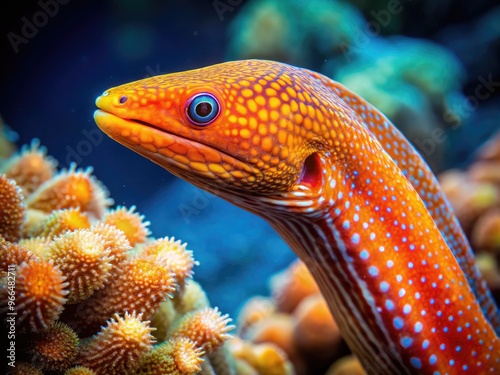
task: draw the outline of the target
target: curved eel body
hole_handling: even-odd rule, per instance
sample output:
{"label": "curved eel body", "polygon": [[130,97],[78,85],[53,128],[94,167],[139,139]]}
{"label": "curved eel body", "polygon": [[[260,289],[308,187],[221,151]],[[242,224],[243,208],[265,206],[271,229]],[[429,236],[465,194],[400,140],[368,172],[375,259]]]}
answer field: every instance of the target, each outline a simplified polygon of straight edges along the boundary
{"label": "curved eel body", "polygon": [[112,138],[186,180],[266,219],[285,240],[313,274],[347,343],[369,374],[496,374],[500,373],[499,313],[476,266],[468,243],[450,207],[430,169],[401,133],[375,108],[341,85],[315,72],[271,61],[248,60],[224,63],[200,69],[148,78],[110,89],[97,99],[98,110],[94,117],[99,127]]}

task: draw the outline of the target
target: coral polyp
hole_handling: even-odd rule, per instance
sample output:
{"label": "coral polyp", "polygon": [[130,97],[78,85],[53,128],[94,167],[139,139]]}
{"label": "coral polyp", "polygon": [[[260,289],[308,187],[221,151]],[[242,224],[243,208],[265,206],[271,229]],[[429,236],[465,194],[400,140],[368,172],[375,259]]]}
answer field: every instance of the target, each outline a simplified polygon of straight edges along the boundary
{"label": "coral polyp", "polygon": [[179,286],[184,286],[186,280],[192,276],[193,272],[193,266],[197,264],[193,257],[192,251],[186,249],[187,244],[173,238],[164,238],[158,239],[146,245],[141,254],[141,257],[146,258],[154,257],[164,264],[173,272],[176,281]]}
{"label": "coral polyp", "polygon": [[24,326],[28,326],[31,331],[38,331],[47,328],[55,323],[63,309],[63,306],[67,299],[68,290],[67,289],[68,283],[65,282],[65,278],[59,268],[51,261],[34,260],[30,259],[27,263],[23,262],[16,270],[17,277],[16,294],[17,298],[16,305],[16,311],[18,315],[18,323]]}
{"label": "coral polyp", "polygon": [[100,332],[94,337],[81,346],[78,354],[77,363],[90,369],[99,374],[119,375],[124,374],[128,374],[137,368],[139,364],[139,360],[151,350],[154,342],[154,338],[151,334],[152,329],[147,321],[141,320],[141,315],[131,314],[126,313],[123,318],[116,314]]}
{"label": "coral polyp", "polygon": [[43,220],[38,223],[34,228],[25,228],[25,232],[27,232],[29,236],[43,236],[52,238],[67,231],[73,231],[77,229],[84,229],[90,227],[90,221],[87,214],[80,211],[79,207],[74,208],[64,209],[54,211]]}
{"label": "coral polyp", "polygon": [[17,243],[13,243],[5,240],[4,238],[0,236],[0,277],[4,276],[8,271],[8,267],[13,265],[17,266],[26,261],[34,255],[28,248]]}
{"label": "coral polyp", "polygon": [[243,336],[247,331],[264,319],[272,315],[276,310],[276,306],[274,302],[269,298],[264,297],[260,296],[256,296],[248,300],[241,309],[238,318],[238,333]]}
{"label": "coral polyp", "polygon": [[102,288],[107,281],[110,275],[111,263],[111,258],[109,248],[105,247],[102,237],[86,229],[80,229],[63,234],[54,239],[50,244],[45,254],[46,258],[51,259],[60,269],[65,276],[69,285],[68,289],[69,291],[67,303],[76,303],[81,302],[89,297],[97,290]]}
{"label": "coral polyp", "polygon": [[222,315],[217,308],[208,308],[192,312],[185,315],[172,330],[172,337],[185,337],[191,340],[198,346],[202,348],[208,353],[213,352],[223,345],[226,340],[230,338],[227,332],[236,327],[229,325],[231,319],[226,315]]}
{"label": "coral polyp", "polygon": [[33,360],[42,370],[55,371],[59,371],[67,369],[73,364],[78,352],[78,347],[79,339],[75,332],[69,327],[63,323],[57,322],[45,330],[38,332],[32,341],[32,347],[31,352]]}
{"label": "coral polyp", "polygon": [[204,353],[202,349],[197,346],[194,342],[187,338],[183,337],[169,339],[169,340],[157,346],[143,357],[136,375],[154,375],[159,374],[182,375],[193,375],[200,372]]}
{"label": "coral polyp", "polygon": [[0,235],[10,241],[16,241],[20,239],[22,226],[24,219],[25,210],[23,202],[23,196],[21,190],[17,185],[14,180],[9,179],[4,175],[0,175]]}
{"label": "coral polyp", "polygon": [[121,272],[121,268],[128,258],[128,253],[131,248],[130,244],[124,233],[116,227],[102,223],[97,223],[90,228],[91,232],[98,235],[102,239],[104,246],[109,252],[109,261],[111,265],[110,273],[110,277],[113,278],[117,277]]}
{"label": "coral polyp", "polygon": [[276,302],[277,309],[284,312],[289,312],[293,311],[300,301],[307,296],[319,292],[318,286],[306,266],[301,261],[294,261],[287,269],[276,275],[271,280],[271,287],[273,296]]}
{"label": "coral polyp", "polygon": [[47,249],[51,242],[51,239],[47,237],[32,237],[28,238],[23,238],[16,244],[26,249],[31,253],[35,255],[40,258],[43,257]]}
{"label": "coral polyp", "polygon": [[92,169],[78,170],[74,164],[67,170],[61,171],[51,179],[47,181],[37,188],[26,200],[27,207],[49,213],[55,210],[79,207],[82,212],[86,212],[98,219],[102,217],[106,208],[112,203],[108,196],[108,191],[96,178],[91,175]]}
{"label": "coral polyp", "polygon": [[47,151],[45,147],[40,147],[39,140],[33,140],[29,146],[26,145],[21,148],[20,152],[14,155],[4,164],[0,170],[3,173],[9,178],[15,180],[18,185],[22,188],[24,194],[31,194],[44,182],[52,178],[56,170],[57,162],[52,158],[47,155]]}
{"label": "coral polyp", "polygon": [[138,243],[144,243],[150,231],[147,228],[150,222],[145,221],[143,216],[135,212],[135,206],[133,206],[129,209],[120,206],[115,209],[107,211],[103,219],[104,223],[114,226],[123,232],[133,247]]}
{"label": "coral polyp", "polygon": [[64,372],[64,375],[97,375],[95,372],[90,369],[86,367],[80,366],[76,366]]}

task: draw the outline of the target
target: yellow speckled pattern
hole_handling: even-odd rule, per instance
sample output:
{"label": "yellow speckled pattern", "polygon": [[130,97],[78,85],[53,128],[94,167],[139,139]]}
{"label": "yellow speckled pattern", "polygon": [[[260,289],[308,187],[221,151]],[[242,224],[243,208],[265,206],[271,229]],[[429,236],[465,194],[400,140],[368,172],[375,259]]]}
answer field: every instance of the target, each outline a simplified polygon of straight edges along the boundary
{"label": "yellow speckled pattern", "polygon": [[[266,219],[305,263],[316,280],[344,337],[369,374],[419,374],[500,373],[500,342],[495,330],[499,325],[498,311],[477,269],[469,246],[431,171],[405,138],[379,111],[337,83],[314,72],[271,61],[246,60],[226,63],[195,70],[150,78],[110,89],[97,99],[96,122],[110,137],[157,163],[178,176]],[[220,111],[208,111],[200,106],[198,116],[206,116],[206,122],[193,121],[192,103],[201,94],[214,99],[208,108],[220,105]]]}

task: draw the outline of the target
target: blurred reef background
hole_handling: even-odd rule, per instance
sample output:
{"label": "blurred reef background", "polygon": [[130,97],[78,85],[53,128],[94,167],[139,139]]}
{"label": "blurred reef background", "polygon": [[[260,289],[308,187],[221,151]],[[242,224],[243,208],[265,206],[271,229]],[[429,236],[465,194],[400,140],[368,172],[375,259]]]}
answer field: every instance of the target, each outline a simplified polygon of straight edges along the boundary
{"label": "blurred reef background", "polygon": [[187,242],[200,264],[196,269],[196,280],[202,284],[213,305],[234,316],[240,305],[253,294],[267,294],[269,276],[288,265],[295,257],[271,229],[261,220],[175,178],[161,168],[110,140],[98,130],[92,118],[95,98],[107,88],[148,76],[200,67],[231,59],[252,58],[274,59],[319,71],[341,82],[363,96],[384,112],[420,150],[436,172],[455,167],[464,168],[469,165],[474,151],[500,127],[500,7],[495,0],[466,1],[398,0],[369,1],[301,0],[140,1],[128,0],[101,1],[49,0],[16,2],[2,1],[2,36],[0,112],[6,125],[1,128],[20,145],[37,138],[59,162],[60,169],[75,161],[80,167],[93,166],[95,175],[107,186],[117,205],[134,206],[152,223],[150,228],[155,237],[174,236]]}

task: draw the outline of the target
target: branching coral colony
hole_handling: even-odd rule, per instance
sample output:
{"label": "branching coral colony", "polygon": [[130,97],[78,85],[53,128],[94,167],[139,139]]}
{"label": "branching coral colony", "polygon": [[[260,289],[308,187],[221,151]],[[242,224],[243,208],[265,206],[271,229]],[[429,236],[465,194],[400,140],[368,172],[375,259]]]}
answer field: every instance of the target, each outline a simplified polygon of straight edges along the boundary
{"label": "branching coral colony", "polygon": [[2,341],[8,340],[7,363],[2,359],[1,373],[20,374],[110,375],[119,374],[292,374],[292,367],[283,351],[273,344],[254,344],[230,337],[228,333],[233,327],[228,316],[211,307],[201,286],[192,280],[192,269],[197,263],[184,243],[173,238],[152,239],[147,228],[148,222],[132,208],[119,207],[110,209],[112,202],[105,187],[91,174],[91,169],[79,170],[74,166],[58,172],[54,161],[36,141],[2,163],[0,178],[0,311],[2,319]]}

